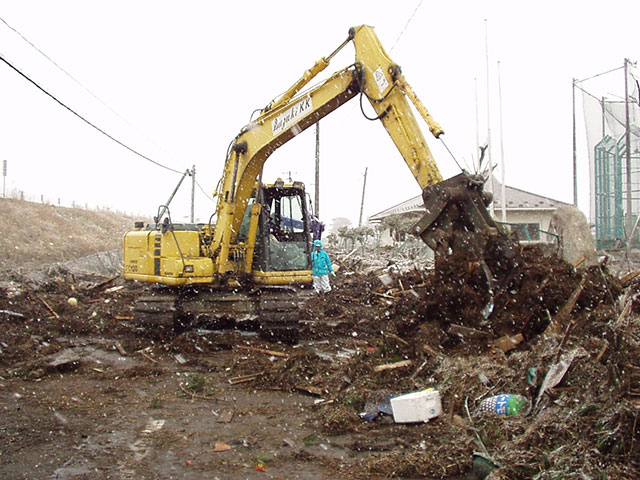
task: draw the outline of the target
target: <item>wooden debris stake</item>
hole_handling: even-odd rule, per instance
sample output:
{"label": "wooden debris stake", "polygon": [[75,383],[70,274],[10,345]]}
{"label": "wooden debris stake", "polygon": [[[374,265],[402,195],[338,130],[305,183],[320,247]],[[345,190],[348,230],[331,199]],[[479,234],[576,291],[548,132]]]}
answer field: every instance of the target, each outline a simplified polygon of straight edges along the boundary
{"label": "wooden debris stake", "polygon": [[373,368],[374,372],[377,372],[409,366],[414,362],[411,360],[403,360],[405,361],[401,361],[393,363],[380,365],[379,365]]}
{"label": "wooden debris stake", "polygon": [[631,297],[626,303],[621,313],[615,323],[616,327],[617,327],[621,326],[623,322],[628,316],[631,310],[633,300]]}
{"label": "wooden debris stake", "polygon": [[158,363],[157,360],[154,359],[143,351],[138,351],[142,356],[149,360],[153,363]]}
{"label": "wooden debris stake", "polygon": [[107,285],[115,280],[121,276],[119,274],[114,276],[99,283],[92,288],[97,289],[98,289]]}
{"label": "wooden debris stake", "polygon": [[605,343],[598,354],[595,360],[595,363],[599,363],[604,355],[609,345],[608,343]]}
{"label": "wooden debris stake", "polygon": [[135,318],[132,316],[125,316],[115,315],[114,319],[115,318],[117,320],[132,320]]}
{"label": "wooden debris stake", "polygon": [[484,331],[478,330],[473,328],[460,325],[452,324],[449,328],[447,332],[450,335],[457,335],[468,338],[475,338],[479,339],[487,337],[489,333]]}
{"label": "wooden debris stake", "polygon": [[424,344],[422,348],[424,352],[436,358],[438,358],[442,356],[442,354],[429,345],[428,344]]}
{"label": "wooden debris stake", "polygon": [[554,363],[558,362],[561,354],[572,330],[575,325],[575,322],[571,321],[567,327],[564,334],[559,346],[558,346],[556,354],[554,358]]}
{"label": "wooden debris stake", "polygon": [[264,372],[260,372],[260,373],[253,374],[234,377],[228,379],[228,382],[233,385],[253,381]]}
{"label": "wooden debris stake", "polygon": [[288,358],[289,354],[281,352],[269,350],[253,347],[241,345],[236,345],[237,348],[246,350],[255,351],[261,353],[275,356],[284,358]]}
{"label": "wooden debris stake", "polygon": [[623,276],[620,280],[621,283],[623,288],[624,288],[628,287],[631,282],[639,275],[640,275],[640,270],[636,270],[638,271],[631,272]]}
{"label": "wooden debris stake", "polygon": [[401,343],[406,346],[410,346],[410,344],[406,341],[400,337],[392,333],[386,333],[386,336],[395,340]]}
{"label": "wooden debris stake", "polygon": [[587,280],[586,274],[582,279],[580,283],[573,292],[563,307],[553,318],[548,326],[544,331],[544,335],[560,333],[568,319],[570,314],[583,290]]}
{"label": "wooden debris stake", "polygon": [[37,294],[34,295],[45,305],[45,306],[55,317],[55,318],[59,319],[60,317],[52,308],[42,297]]}
{"label": "wooden debris stake", "polygon": [[409,378],[413,380],[418,375],[427,364],[427,360],[424,360],[422,363]]}
{"label": "wooden debris stake", "polygon": [[120,355],[125,356],[127,354],[125,350],[122,346],[119,341],[116,341],[115,344],[116,349],[117,349],[120,354]]}
{"label": "wooden debris stake", "polygon": [[394,297],[390,295],[385,294],[376,292],[370,292],[373,294],[382,297],[390,299],[394,299]]}

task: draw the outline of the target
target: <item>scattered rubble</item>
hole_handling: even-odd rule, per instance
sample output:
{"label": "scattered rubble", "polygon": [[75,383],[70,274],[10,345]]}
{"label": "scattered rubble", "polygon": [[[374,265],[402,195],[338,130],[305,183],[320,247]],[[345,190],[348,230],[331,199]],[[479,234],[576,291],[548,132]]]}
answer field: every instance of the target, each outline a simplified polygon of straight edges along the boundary
{"label": "scattered rubble", "polygon": [[[1,290],[0,319],[3,329],[0,345],[0,401],[14,409],[18,401],[24,426],[44,425],[47,430],[67,432],[57,440],[73,444],[98,421],[90,409],[145,396],[145,404],[127,404],[142,417],[171,418],[161,429],[147,432],[139,421],[144,445],[135,454],[151,459],[153,450],[186,453],[186,448],[202,448],[194,439],[207,437],[207,450],[217,456],[187,456],[179,468],[248,476],[259,464],[271,475],[294,478],[306,467],[309,478],[467,478],[473,471],[490,479],[565,478],[635,478],[640,476],[640,277],[627,275],[621,281],[601,258],[594,265],[577,268],[535,247],[521,250],[507,269],[499,255],[487,264],[494,276],[491,290],[483,267],[464,258],[439,259],[437,266],[428,257],[387,250],[331,252],[341,269],[329,296],[311,296],[301,307],[303,329],[299,346],[271,344],[240,331],[189,331],[156,342],[138,333],[132,323],[133,301],[148,288],[113,275],[90,281],[60,273],[37,285],[16,283]],[[385,399],[433,388],[441,400],[441,413],[426,422],[398,424],[375,403],[375,392],[384,392]],[[1,471],[10,476],[12,465],[26,465],[16,446],[28,441],[32,447],[47,443],[13,420],[4,427]],[[70,393],[77,401],[57,395],[46,399],[24,401],[23,395],[45,387],[65,391],[65,382],[81,382],[94,399]],[[518,415],[482,415],[483,406],[504,400],[506,394],[524,403]],[[127,466],[145,478],[162,477],[161,467],[140,458]],[[116,477],[119,473],[84,447],[73,454]],[[191,415],[205,423],[207,415],[216,426],[204,431],[187,423]],[[256,435],[271,447],[269,456],[250,440]],[[267,399],[278,393],[290,396],[271,404]],[[286,417],[296,418],[296,426],[283,427]],[[221,435],[232,430],[238,439]]]}

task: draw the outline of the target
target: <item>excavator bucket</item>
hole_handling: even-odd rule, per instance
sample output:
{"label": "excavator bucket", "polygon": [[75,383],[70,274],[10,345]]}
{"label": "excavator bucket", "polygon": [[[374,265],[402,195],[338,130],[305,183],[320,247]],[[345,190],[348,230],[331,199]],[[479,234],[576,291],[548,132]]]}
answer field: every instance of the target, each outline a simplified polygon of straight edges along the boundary
{"label": "excavator bucket", "polygon": [[462,173],[456,176],[426,188],[423,192],[423,198],[426,210],[425,214],[414,227],[414,231],[435,253],[436,257],[452,253],[464,255],[472,259],[480,261],[485,258],[485,251],[489,240],[496,237],[499,233],[497,226],[487,211],[487,207],[492,199],[491,195],[483,191],[483,178],[466,173]]}

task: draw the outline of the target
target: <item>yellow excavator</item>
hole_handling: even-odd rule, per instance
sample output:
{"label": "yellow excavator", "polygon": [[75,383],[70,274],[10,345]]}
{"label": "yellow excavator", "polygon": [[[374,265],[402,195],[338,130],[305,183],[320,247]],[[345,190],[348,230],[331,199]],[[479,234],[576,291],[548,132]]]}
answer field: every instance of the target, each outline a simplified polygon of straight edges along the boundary
{"label": "yellow excavator", "polygon": [[[174,224],[169,215],[156,217],[155,223],[124,234],[123,274],[126,279],[161,285],[154,294],[140,299],[135,307],[135,319],[141,326],[161,334],[167,330],[191,325],[257,328],[264,337],[293,343],[297,341],[297,311],[296,287],[311,284],[310,246],[312,240],[304,184],[297,182],[262,183],[263,165],[276,149],[356,96],[367,98],[422,190],[427,212],[414,230],[436,252],[468,250],[481,259],[486,239],[498,231],[486,209],[490,198],[482,192],[482,179],[464,172],[444,182],[410,106],[410,101],[437,139],[444,133],[408,84],[401,71],[384,50],[372,27],[363,25],[350,29],[347,39],[327,57],[321,58],[285,93],[271,101],[230,143],[222,177],[214,194],[217,198],[216,221],[205,224]],[[302,89],[328,66],[332,58],[349,43],[355,46],[355,62],[308,90]]]}

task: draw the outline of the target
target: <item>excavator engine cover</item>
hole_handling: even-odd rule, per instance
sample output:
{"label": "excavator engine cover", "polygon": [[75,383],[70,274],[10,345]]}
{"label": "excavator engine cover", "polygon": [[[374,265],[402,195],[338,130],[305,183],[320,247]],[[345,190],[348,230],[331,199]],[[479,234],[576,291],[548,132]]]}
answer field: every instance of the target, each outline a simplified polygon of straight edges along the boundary
{"label": "excavator engine cover", "polygon": [[428,187],[423,190],[423,196],[426,212],[414,227],[414,231],[435,253],[436,257],[450,253],[459,254],[480,260],[484,258],[486,246],[489,239],[499,234],[497,226],[490,216],[487,207],[492,199],[491,194],[482,191],[484,182],[481,177],[462,173],[454,177]]}

